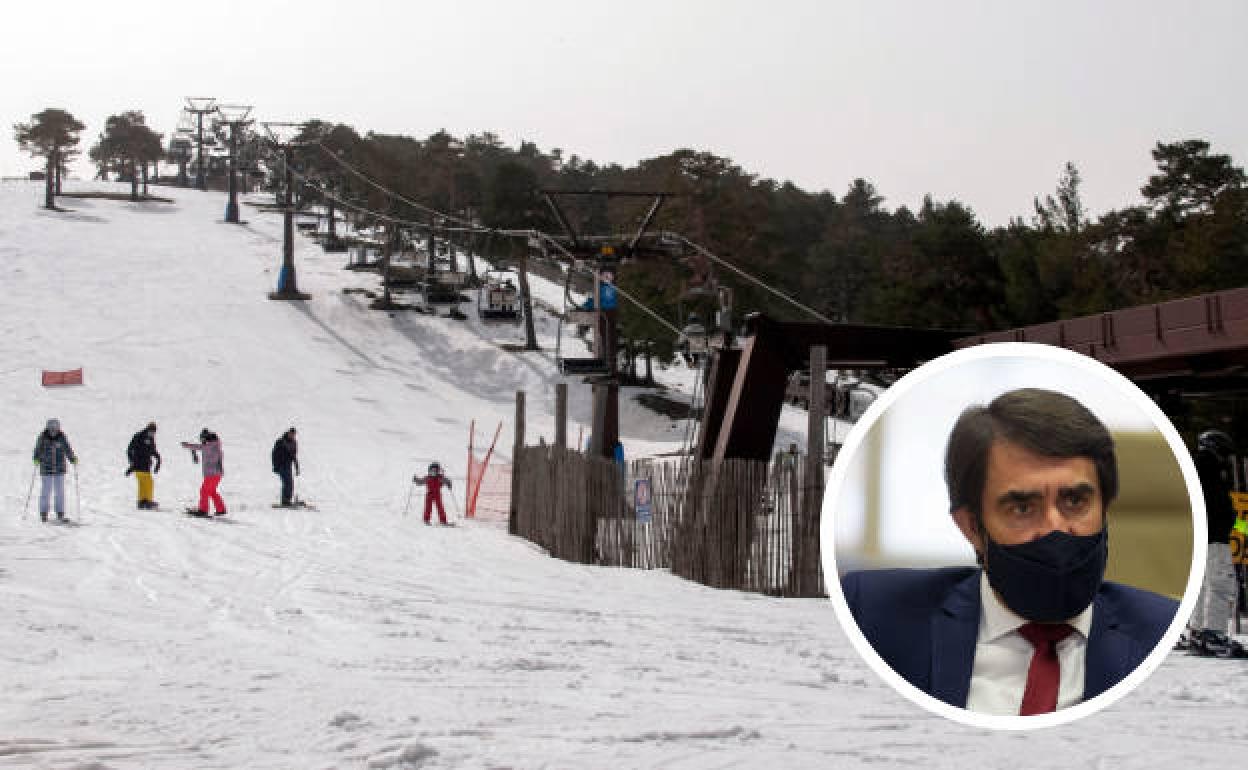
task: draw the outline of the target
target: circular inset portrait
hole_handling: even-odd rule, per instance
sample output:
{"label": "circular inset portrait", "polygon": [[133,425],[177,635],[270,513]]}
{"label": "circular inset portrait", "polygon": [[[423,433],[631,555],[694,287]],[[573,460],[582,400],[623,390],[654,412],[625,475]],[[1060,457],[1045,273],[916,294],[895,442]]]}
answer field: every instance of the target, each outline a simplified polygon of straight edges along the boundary
{"label": "circular inset portrait", "polygon": [[1204,567],[1205,511],[1195,466],[1177,431],[1153,401],[1129,380],[1095,360],[1064,349],[1027,343],[1000,343],[969,348],[939,358],[906,375],[876,399],[846,438],[829,479],[822,519],[824,572],[839,619],[859,653],[894,688],[926,709],[980,727],[1023,729],[1061,724],[1105,707],[1144,681],[1174,646],[1195,603]]}

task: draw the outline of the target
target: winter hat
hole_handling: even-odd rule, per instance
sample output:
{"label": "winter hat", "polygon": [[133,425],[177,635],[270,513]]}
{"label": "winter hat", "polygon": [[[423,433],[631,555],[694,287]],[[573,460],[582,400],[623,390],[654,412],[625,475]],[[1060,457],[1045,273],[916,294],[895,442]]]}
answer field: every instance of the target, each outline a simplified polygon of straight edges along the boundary
{"label": "winter hat", "polygon": [[59,432],[60,428],[60,423],[59,419],[55,418],[48,419],[45,427],[48,432]]}
{"label": "winter hat", "polygon": [[212,434],[206,427],[200,431],[199,438],[201,442],[208,441]]}
{"label": "winter hat", "polygon": [[429,465],[428,472],[431,474],[441,474],[441,467],[439,463],[435,462]]}
{"label": "winter hat", "polygon": [[155,422],[149,422],[144,430],[154,431],[158,428]]}

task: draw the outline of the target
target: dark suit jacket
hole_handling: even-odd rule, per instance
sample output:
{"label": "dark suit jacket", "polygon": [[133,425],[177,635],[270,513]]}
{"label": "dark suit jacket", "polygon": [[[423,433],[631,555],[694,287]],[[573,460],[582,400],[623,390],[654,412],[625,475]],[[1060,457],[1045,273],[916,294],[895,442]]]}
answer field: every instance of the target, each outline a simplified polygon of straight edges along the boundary
{"label": "dark suit jacket", "polygon": [[[849,573],[841,580],[846,600],[860,630],[878,654],[899,674],[916,687],[950,705],[965,709],[970,684],[981,611],[979,567],[951,567],[931,570],[891,569]],[[1097,591],[1086,654],[1085,700],[1099,695],[1127,676],[1152,652],[1168,628],[1179,606],[1176,601],[1147,591],[1107,581]]]}

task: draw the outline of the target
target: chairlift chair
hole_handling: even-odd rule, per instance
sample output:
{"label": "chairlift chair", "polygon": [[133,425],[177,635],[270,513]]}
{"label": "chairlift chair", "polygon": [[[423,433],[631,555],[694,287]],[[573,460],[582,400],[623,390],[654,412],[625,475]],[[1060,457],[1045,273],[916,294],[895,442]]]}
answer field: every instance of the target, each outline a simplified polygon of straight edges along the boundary
{"label": "chairlift chair", "polygon": [[876,400],[883,389],[866,383],[859,383],[849,388],[845,416],[848,421],[856,423],[867,410],[870,405]]}
{"label": "chairlift chair", "polygon": [[690,315],[692,320],[683,327],[677,342],[677,348],[685,358],[690,367],[697,366],[701,359],[708,354],[710,348],[709,335],[705,327],[696,320],[696,316]]}
{"label": "chairlift chair", "polygon": [[594,330],[594,334],[598,335],[600,309],[595,301],[593,309],[585,309],[578,306],[573,302],[570,295],[572,270],[568,269],[565,281],[564,302],[564,313],[558,325],[555,356],[557,367],[561,375],[568,376],[586,375],[593,376],[610,374],[610,368],[604,356],[575,357],[564,354],[563,343],[565,335],[573,332],[567,331],[578,326],[587,326]]}
{"label": "chairlift chair", "polygon": [[507,274],[515,271],[490,269],[486,271],[482,283],[478,288],[477,304],[479,317],[484,321],[496,321],[518,323],[522,317],[520,292],[517,286]]}
{"label": "chairlift chair", "polygon": [[422,290],[425,304],[430,307],[437,306],[458,305],[462,300],[460,292],[466,281],[466,273],[449,270],[449,259],[434,258],[430,262],[430,268],[426,273]]}

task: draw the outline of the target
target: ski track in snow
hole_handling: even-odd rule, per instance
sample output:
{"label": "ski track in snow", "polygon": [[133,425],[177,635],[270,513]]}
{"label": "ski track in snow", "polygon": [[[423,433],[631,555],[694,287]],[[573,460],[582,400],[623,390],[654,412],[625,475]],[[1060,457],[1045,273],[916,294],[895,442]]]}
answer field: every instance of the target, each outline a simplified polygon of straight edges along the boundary
{"label": "ski track in snow", "polygon": [[[661,573],[559,563],[490,524],[470,522],[449,530],[419,524],[420,492],[404,517],[411,475],[436,457],[450,469],[461,504],[468,421],[478,421],[478,447],[505,420],[499,455],[510,455],[514,391],[528,391],[530,442],[553,435],[553,323],[539,323],[545,354],[502,354],[495,340],[517,341],[520,330],[368,310],[365,298],[340,289],[375,286],[375,276],[340,270],[346,255],[326,255],[306,237],[296,239],[300,286],[315,297],[304,305],[267,301],[280,257],[278,217],[247,208],[244,228],[222,224],[223,195],[176,190],[174,206],[71,199],[67,215],[42,212],[39,184],[0,183],[1,384],[5,439],[0,442],[0,598],[8,621],[0,627],[0,766],[86,770],[130,768],[737,767],[1168,767],[1243,755],[1248,742],[1239,728],[1248,697],[1225,683],[1243,664],[1174,656],[1134,695],[1079,723],[1036,733],[988,733],[931,716],[894,693],[857,659],[823,600],[783,601],[698,586]],[[31,479],[30,446],[48,416],[59,416],[80,457],[81,527],[46,527],[22,508]],[[199,468],[178,445],[207,425],[223,436],[227,519],[202,521],[179,513],[196,499]],[[165,462],[155,486],[165,511],[135,511],[133,479],[123,476],[125,443],[151,418]],[[320,510],[271,510],[278,485],[267,464],[271,441],[292,423],[300,429],[302,474],[296,484]],[[622,400],[624,442],[635,453],[673,449],[684,429]],[[39,387],[37,370],[85,367],[86,386],[56,390]],[[786,412],[778,444],[801,432],[805,414]],[[571,414],[588,422],[587,388],[571,388]],[[557,306],[563,288],[535,279],[535,295]],[[662,375],[688,393],[693,374],[672,369]]]}

